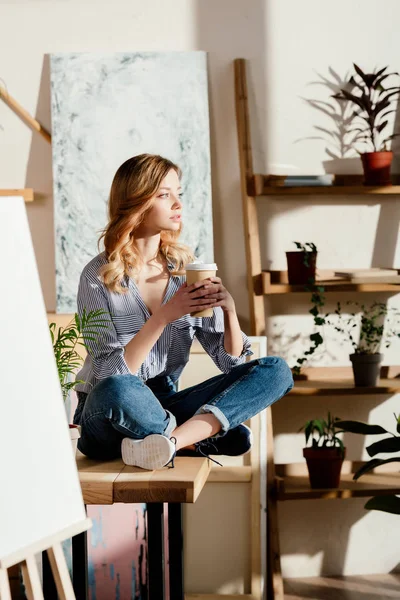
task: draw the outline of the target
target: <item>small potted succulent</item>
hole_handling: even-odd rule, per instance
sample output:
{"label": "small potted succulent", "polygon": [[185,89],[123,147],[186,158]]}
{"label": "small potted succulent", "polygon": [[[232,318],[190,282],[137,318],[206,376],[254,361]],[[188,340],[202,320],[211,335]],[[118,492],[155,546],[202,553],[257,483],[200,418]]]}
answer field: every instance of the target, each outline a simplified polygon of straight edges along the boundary
{"label": "small potted succulent", "polygon": [[[84,360],[78,351],[78,346],[83,346],[89,351],[84,341],[95,341],[101,330],[107,328],[110,320],[104,317],[109,314],[103,310],[97,310],[88,312],[84,309],[81,317],[76,313],[68,325],[64,327],[59,327],[53,322],[49,324],[49,327],[63,399],[66,401],[70,391],[77,385],[84,382],[81,380],[72,380],[71,378],[78,368],[82,366]],[[78,426],[69,423],[71,440],[74,451],[76,452],[77,442],[80,435]]]}
{"label": "small potted succulent", "polygon": [[315,283],[316,271],[317,249],[316,245],[313,243],[308,243],[302,244],[299,242],[294,242],[294,243],[298,250],[294,251],[287,251],[286,254],[288,269],[288,280],[290,285],[302,285]]}
{"label": "small potted succulent", "polygon": [[303,455],[306,460],[311,488],[316,489],[324,489],[335,488],[339,487],[341,470],[345,455],[346,450],[341,439],[337,436],[341,431],[338,427],[339,418],[333,416],[328,411],[328,420],[316,419],[308,421],[299,431],[305,431],[306,445],[311,441],[311,447],[307,447],[303,448]]}
{"label": "small potted succulent", "polygon": [[357,308],[357,312],[353,311],[344,317],[342,307],[339,302],[334,313],[338,318],[336,322],[328,321],[336,331],[344,335],[350,342],[353,348],[353,352],[349,357],[352,363],[355,386],[362,387],[376,387],[379,377],[381,364],[383,356],[379,351],[382,344],[388,349],[393,339],[400,337],[399,328],[400,311],[393,308],[387,307],[385,303],[374,302],[369,306],[355,302],[349,302],[346,304]]}
{"label": "small potted succulent", "polygon": [[[364,73],[359,66],[353,64],[355,72],[350,78],[346,86],[340,89],[340,93],[333,95],[336,100],[350,103],[355,107],[351,119],[353,126],[347,133],[354,134],[353,145],[360,154],[364,171],[364,185],[391,185],[390,172],[393,154],[388,145],[399,133],[388,135],[385,132],[389,124],[388,116],[395,112],[394,101],[397,105],[398,95],[400,91],[400,86],[387,86],[387,80],[400,74],[387,72],[388,66],[371,73]],[[367,143],[367,150],[360,153],[357,147],[359,142]]]}
{"label": "small potted succulent", "polygon": [[[346,432],[364,435],[377,435],[388,434],[389,436],[369,445],[366,449],[371,459],[360,467],[354,475],[352,479],[357,480],[365,474],[385,464],[396,462],[400,462],[400,436],[390,432],[378,425],[374,425],[356,421],[339,421],[336,425]],[[365,505],[365,509],[376,510],[400,515],[400,497],[393,494],[387,494],[389,495],[377,496],[370,498]],[[394,415],[396,423],[396,432],[400,435],[400,415]],[[391,454],[393,456],[382,458],[374,458],[380,453]]]}

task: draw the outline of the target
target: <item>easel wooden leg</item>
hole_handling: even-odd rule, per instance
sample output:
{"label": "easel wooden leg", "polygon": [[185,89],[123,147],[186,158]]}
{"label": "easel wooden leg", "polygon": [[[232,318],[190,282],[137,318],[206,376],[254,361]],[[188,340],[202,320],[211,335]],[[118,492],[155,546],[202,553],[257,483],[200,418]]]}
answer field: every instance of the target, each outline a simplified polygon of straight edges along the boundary
{"label": "easel wooden leg", "polygon": [[0,568],[0,600],[12,600],[10,587],[9,582],[7,569],[3,568]]}
{"label": "easel wooden leg", "polygon": [[24,582],[26,593],[28,600],[44,600],[43,591],[41,585],[39,574],[34,554],[26,558],[22,563],[21,561],[21,566]]}
{"label": "easel wooden leg", "polygon": [[56,543],[47,550],[54,578],[58,593],[59,600],[75,600],[74,592],[67,565],[61,543]]}

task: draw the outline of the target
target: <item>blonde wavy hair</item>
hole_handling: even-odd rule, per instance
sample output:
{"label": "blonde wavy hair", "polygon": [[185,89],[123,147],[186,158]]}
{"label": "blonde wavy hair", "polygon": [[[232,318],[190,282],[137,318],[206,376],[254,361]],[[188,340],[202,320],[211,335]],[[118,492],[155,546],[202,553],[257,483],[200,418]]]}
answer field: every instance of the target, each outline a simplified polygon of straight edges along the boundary
{"label": "blonde wavy hair", "polygon": [[[145,219],[155,202],[155,195],[159,188],[162,181],[171,169],[175,170],[180,179],[182,174],[180,168],[169,160],[158,155],[142,154],[131,158],[124,162],[118,169],[114,177],[111,187],[108,205],[108,216],[109,222],[99,238],[99,245],[103,238],[108,263],[102,266],[99,273],[108,289],[113,292],[126,293],[128,288],[121,286],[124,275],[134,279],[142,267],[143,261],[137,247],[135,239],[135,231]],[[176,275],[182,274],[186,264],[192,261],[194,257],[190,248],[177,242],[181,232],[182,223],[178,231],[162,231],[160,237],[159,254],[175,266],[171,274]]]}

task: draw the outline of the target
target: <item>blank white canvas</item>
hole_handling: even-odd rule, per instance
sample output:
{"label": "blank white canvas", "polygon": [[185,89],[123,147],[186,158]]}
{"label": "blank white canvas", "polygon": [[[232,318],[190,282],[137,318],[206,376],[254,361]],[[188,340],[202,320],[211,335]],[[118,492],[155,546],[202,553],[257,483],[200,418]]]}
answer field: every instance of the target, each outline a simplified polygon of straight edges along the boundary
{"label": "blank white canvas", "polygon": [[45,310],[23,198],[0,198],[0,245],[1,267],[0,312],[1,321],[0,346],[0,367],[1,371],[0,398],[1,408],[0,433],[0,560],[17,551],[61,531],[68,526],[84,521],[86,516],[64,408]]}

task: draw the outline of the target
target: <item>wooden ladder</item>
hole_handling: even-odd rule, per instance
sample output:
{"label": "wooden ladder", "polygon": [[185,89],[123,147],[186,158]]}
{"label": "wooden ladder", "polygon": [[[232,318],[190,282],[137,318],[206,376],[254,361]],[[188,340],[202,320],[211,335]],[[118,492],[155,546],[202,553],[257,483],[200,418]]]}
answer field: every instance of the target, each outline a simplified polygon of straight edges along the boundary
{"label": "wooden ladder", "polygon": [[[265,335],[265,317],[264,298],[262,288],[262,276],[260,243],[256,201],[254,187],[255,176],[253,170],[253,163],[247,89],[246,64],[245,59],[236,59],[234,63],[235,77],[235,98],[239,151],[239,156],[246,257],[251,330],[251,334],[256,336]],[[273,431],[271,406],[266,410],[267,428],[267,553],[266,580],[267,596],[268,600],[283,600],[284,595],[282,574],[281,570],[277,504],[276,494]]]}

